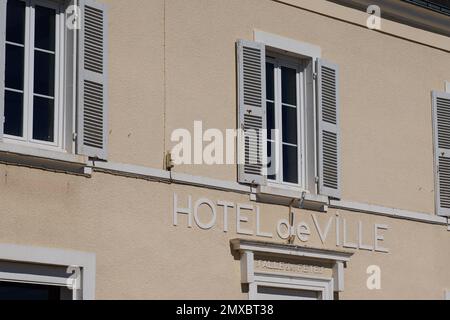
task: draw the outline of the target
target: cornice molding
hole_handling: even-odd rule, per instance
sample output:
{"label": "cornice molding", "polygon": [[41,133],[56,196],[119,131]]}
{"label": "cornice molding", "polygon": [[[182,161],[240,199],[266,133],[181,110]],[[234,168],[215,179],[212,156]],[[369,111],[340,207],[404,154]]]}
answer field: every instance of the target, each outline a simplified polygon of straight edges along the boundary
{"label": "cornice molding", "polygon": [[412,3],[412,1],[404,0],[401,1],[397,0],[326,0],[332,2],[366,12],[369,5],[378,5],[381,9],[381,17],[384,19],[390,20],[410,26],[450,37],[450,10],[448,10],[448,14],[444,11],[432,10],[429,8]]}

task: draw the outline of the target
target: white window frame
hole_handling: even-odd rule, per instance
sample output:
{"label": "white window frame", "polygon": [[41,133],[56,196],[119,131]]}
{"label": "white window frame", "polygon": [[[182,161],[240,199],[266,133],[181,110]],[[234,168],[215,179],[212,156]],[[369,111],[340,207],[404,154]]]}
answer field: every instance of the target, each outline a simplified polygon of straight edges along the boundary
{"label": "white window frame", "polygon": [[[69,273],[68,271],[66,276],[56,275],[52,273],[58,273],[52,269],[61,269],[61,266],[35,265],[31,263],[22,263],[14,262],[20,270],[16,272],[8,270],[8,272],[0,272],[0,283],[7,283],[22,284],[57,287],[67,289],[71,294],[71,300],[81,300],[81,293],[80,289],[77,289],[78,284],[73,285],[74,281],[79,284],[81,281],[81,271],[79,268],[77,273]],[[46,274],[42,275],[40,271],[42,268],[46,268]],[[10,261],[0,261],[0,265],[4,262],[8,262]],[[65,271],[69,270],[67,267]],[[25,268],[26,272],[23,272]]]}
{"label": "white window frame", "polygon": [[282,275],[255,273],[254,282],[249,285],[249,300],[261,300],[260,294],[258,292],[258,287],[270,287],[282,289],[289,289],[301,291],[311,291],[318,294],[318,300],[334,300],[333,283],[333,279],[319,278],[297,277]]}
{"label": "white window frame", "polygon": [[292,192],[318,195],[318,189],[317,180],[318,174],[318,164],[317,151],[318,147],[317,134],[317,99],[316,95],[317,91],[314,75],[317,74],[317,67],[315,61],[321,58],[321,48],[314,45],[258,30],[254,30],[254,41],[264,43],[267,51],[271,54],[275,52],[287,57],[291,57],[297,60],[303,61],[304,78],[304,104],[303,108],[304,116],[303,128],[304,132],[303,143],[303,155],[302,159],[303,163],[303,186],[293,186],[285,183],[281,184],[272,183],[267,178],[267,184],[259,187],[258,192],[262,194],[271,194],[276,191],[277,194],[284,194],[288,192]]}
{"label": "white window frame", "polygon": [[[305,79],[304,66],[302,60],[291,58],[277,53],[269,52],[266,52],[266,63],[272,63],[274,66],[274,82],[275,88],[274,92],[275,98],[274,104],[275,122],[275,129],[279,129],[279,137],[272,137],[276,147],[274,158],[277,162],[278,172],[275,180],[267,179],[267,185],[275,187],[283,187],[295,190],[305,190],[305,176],[306,170],[304,158],[305,150],[305,92]],[[297,111],[297,158],[298,182],[297,184],[284,181],[283,162],[283,145],[287,144],[282,142],[283,138],[282,111],[283,105],[282,100],[281,67],[285,67],[296,70],[296,85],[297,103],[296,107]]]}
{"label": "white window frame", "polygon": [[68,279],[73,268],[79,268],[81,272],[80,287],[77,291],[73,289],[73,300],[95,300],[95,279],[96,259],[95,254],[83,252],[58,249],[16,245],[12,244],[0,244],[0,261],[13,262],[23,264],[30,264],[30,271],[34,263],[50,267],[60,267],[67,268],[68,274],[67,278],[43,276],[31,273],[0,273],[0,281],[46,285],[57,286],[70,286]]}
{"label": "white window frame", "polygon": [[[231,239],[231,247],[236,251],[240,253],[241,277],[241,283],[249,285],[249,299],[257,299],[257,286],[266,286],[304,290],[309,290],[321,292],[322,299],[334,300],[334,292],[344,292],[344,264],[349,262],[353,252],[334,251],[330,250],[271,243],[242,239]],[[305,275],[299,274],[270,272],[255,270],[255,255],[266,256],[283,259],[306,259],[311,262],[324,263],[332,264],[332,274],[330,277]]]}
{"label": "white window frame", "polygon": [[[65,147],[64,143],[65,141],[63,133],[65,121],[64,98],[64,55],[65,34],[64,30],[65,20],[65,14],[61,3],[49,0],[20,0],[26,2],[25,13],[25,36],[24,55],[25,59],[24,70],[23,110],[23,136],[20,137],[4,134],[2,139],[6,143],[12,143],[25,146],[33,146],[52,151],[62,151]],[[56,9],[55,33],[55,50],[54,54],[55,58],[54,105],[54,142],[50,142],[35,140],[32,138],[33,118],[34,76],[34,55],[35,51],[34,40],[35,6],[39,6]],[[47,52],[46,50],[37,49],[40,51]],[[4,90],[17,91],[9,89]]]}

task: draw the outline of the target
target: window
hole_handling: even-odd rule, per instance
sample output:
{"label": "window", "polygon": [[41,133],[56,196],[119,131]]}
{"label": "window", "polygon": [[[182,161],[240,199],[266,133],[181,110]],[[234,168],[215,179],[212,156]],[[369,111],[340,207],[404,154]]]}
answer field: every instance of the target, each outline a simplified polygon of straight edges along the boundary
{"label": "window", "polygon": [[273,55],[266,56],[266,104],[267,138],[268,180],[275,183],[303,187],[304,168],[303,153],[304,103],[303,95],[305,91],[303,87],[304,85],[303,69],[301,61]]}
{"label": "window", "polygon": [[72,294],[68,288],[48,285],[40,285],[24,283],[6,282],[0,282],[0,301],[11,300],[72,300]]}
{"label": "window", "polygon": [[301,199],[307,194],[321,196],[316,198],[323,202],[324,197],[341,198],[340,159],[339,92],[339,69],[337,65],[322,59],[320,47],[260,31],[255,31],[255,41],[237,40],[237,47],[238,122],[240,131],[239,142],[239,151],[238,182],[254,186],[256,195],[269,201],[266,195],[280,197],[284,204],[286,198]]}
{"label": "window", "polygon": [[32,247],[7,244],[0,244],[0,300],[8,300],[12,299],[27,300],[83,300],[94,299],[95,293],[95,254],[90,253],[49,248]]}
{"label": "window", "polygon": [[31,0],[8,0],[7,5],[5,56],[5,71],[4,138],[15,142],[39,144],[55,148],[62,148],[63,113],[62,98],[63,51],[62,46],[64,42],[62,28],[64,17],[60,7],[56,3]]}
{"label": "window", "polygon": [[107,160],[107,72],[107,31],[108,22],[105,5],[90,1],[82,1],[75,10],[70,1],[58,0],[1,0],[0,5],[0,81],[0,98],[0,116],[4,117],[0,124],[0,150],[33,157],[36,153],[57,161],[63,157],[67,163],[80,161],[75,154],[103,160]]}

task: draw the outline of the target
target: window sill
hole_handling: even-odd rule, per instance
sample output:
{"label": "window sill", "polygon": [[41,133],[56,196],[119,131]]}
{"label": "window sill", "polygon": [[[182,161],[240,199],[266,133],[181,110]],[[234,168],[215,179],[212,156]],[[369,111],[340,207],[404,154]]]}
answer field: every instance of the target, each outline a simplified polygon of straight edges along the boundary
{"label": "window sill", "polygon": [[0,163],[12,165],[23,166],[47,170],[68,173],[90,176],[90,171],[87,167],[88,162],[88,158],[84,156],[76,155],[63,152],[53,151],[37,148],[38,147],[16,145],[12,143],[0,142]]}
{"label": "window sill", "polygon": [[327,212],[328,208],[329,200],[326,196],[312,194],[307,191],[298,190],[294,190],[291,188],[285,188],[281,186],[269,186],[259,186],[251,191],[256,195],[255,200],[266,203],[285,205],[290,205],[305,209],[323,212]]}

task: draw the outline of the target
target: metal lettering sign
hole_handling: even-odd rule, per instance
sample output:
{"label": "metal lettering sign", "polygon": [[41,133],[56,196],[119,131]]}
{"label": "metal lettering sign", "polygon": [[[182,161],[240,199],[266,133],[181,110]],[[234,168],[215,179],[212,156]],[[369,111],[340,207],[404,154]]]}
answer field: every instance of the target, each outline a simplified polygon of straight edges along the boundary
{"label": "metal lettering sign", "polygon": [[[233,232],[240,235],[252,236],[269,239],[277,238],[283,240],[295,237],[303,243],[309,242],[312,235],[317,235],[323,245],[328,244],[333,241],[337,247],[378,252],[388,253],[389,249],[382,246],[384,240],[384,233],[389,229],[389,225],[375,223],[370,226],[364,225],[363,221],[352,221],[338,214],[331,216],[324,222],[319,221],[318,215],[310,212],[311,223],[302,220],[293,225],[286,219],[281,219],[271,228],[273,232],[262,227],[261,220],[261,211],[259,206],[250,204],[235,203],[221,200],[215,201],[205,198],[200,198],[194,202],[192,196],[188,196],[181,200],[175,192],[173,198],[173,226],[179,226],[181,218],[189,229],[195,225],[202,230],[209,230],[221,227],[223,232]],[[230,230],[230,219],[234,219],[234,230]],[[364,239],[368,239],[367,233],[370,233],[370,241],[365,243]],[[334,240],[330,235],[333,226],[334,230]],[[250,223],[251,216],[254,223]]]}

